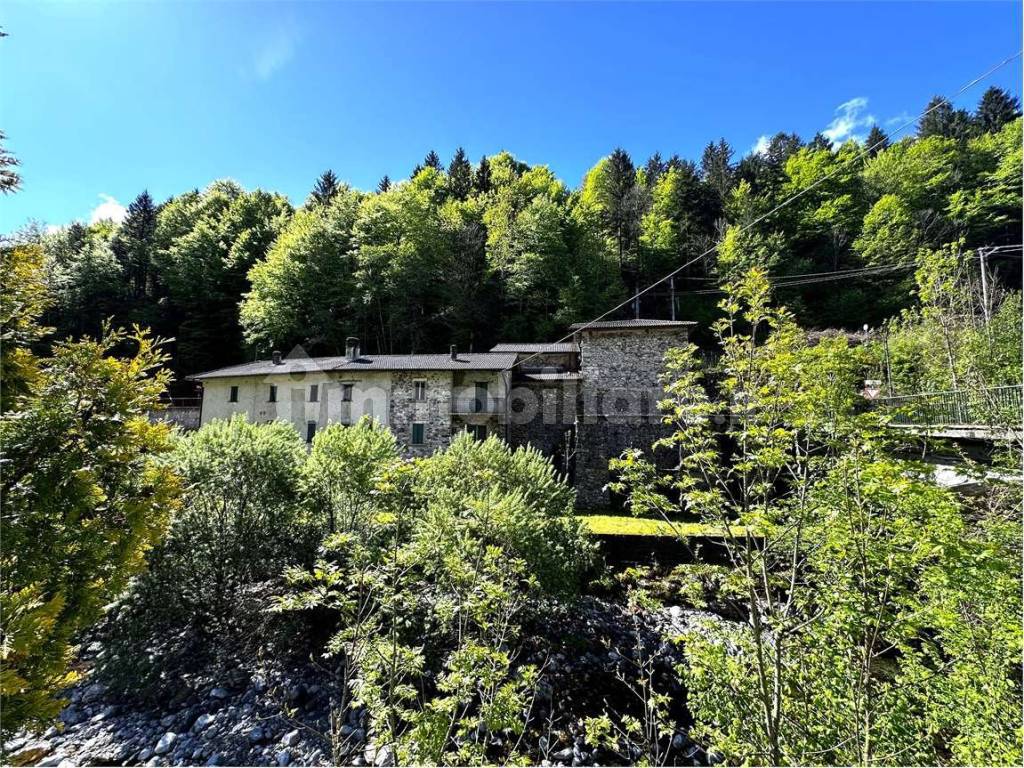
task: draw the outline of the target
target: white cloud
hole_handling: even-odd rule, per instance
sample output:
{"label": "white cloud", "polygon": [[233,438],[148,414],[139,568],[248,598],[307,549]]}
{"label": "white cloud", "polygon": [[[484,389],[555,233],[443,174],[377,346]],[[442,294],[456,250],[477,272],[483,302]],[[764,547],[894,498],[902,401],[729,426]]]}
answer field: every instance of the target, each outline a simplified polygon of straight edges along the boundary
{"label": "white cloud", "polygon": [[756,142],[751,148],[750,153],[753,154],[762,155],[766,153],[770,144],[770,137],[766,135],[761,135]]}
{"label": "white cloud", "polygon": [[296,51],[299,40],[298,31],[294,24],[286,23],[276,29],[270,38],[264,41],[256,51],[252,60],[252,73],[260,80],[266,80],[283,67],[292,59]]}
{"label": "white cloud", "polygon": [[102,202],[93,209],[90,215],[90,223],[94,224],[100,221],[108,219],[118,223],[122,222],[126,215],[126,208],[119,203],[115,198],[102,192],[99,196],[103,202]]}
{"label": "white cloud", "polygon": [[822,135],[836,144],[841,144],[851,139],[860,143],[864,141],[867,136],[859,130],[869,128],[877,122],[875,117],[871,113],[863,114],[868,105],[868,99],[864,97],[856,97],[838,106],[835,111],[836,116],[828,126],[822,131]]}

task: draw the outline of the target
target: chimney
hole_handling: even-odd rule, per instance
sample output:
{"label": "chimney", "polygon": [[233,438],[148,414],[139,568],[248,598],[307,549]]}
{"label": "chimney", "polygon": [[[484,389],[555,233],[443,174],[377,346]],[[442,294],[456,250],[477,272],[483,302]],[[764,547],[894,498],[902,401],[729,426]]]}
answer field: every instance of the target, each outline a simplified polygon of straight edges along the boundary
{"label": "chimney", "polygon": [[450,356],[452,360],[457,360],[458,358],[457,352],[456,345],[451,345],[450,348]]}
{"label": "chimney", "polygon": [[346,337],[346,350],[345,355],[348,360],[353,361],[357,359],[360,353],[359,344],[359,339],[356,337]]}
{"label": "chimney", "polygon": [[276,350],[272,352],[272,361],[274,365],[283,365],[282,357],[282,353]]}

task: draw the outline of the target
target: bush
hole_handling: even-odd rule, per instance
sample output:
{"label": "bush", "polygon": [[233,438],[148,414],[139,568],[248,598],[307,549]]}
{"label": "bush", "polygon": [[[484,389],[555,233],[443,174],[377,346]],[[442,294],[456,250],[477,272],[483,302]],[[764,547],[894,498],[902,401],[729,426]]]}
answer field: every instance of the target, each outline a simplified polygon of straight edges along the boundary
{"label": "bush", "polygon": [[478,538],[482,543],[501,547],[509,556],[523,560],[546,592],[561,596],[576,594],[586,571],[593,562],[595,550],[586,533],[584,524],[573,517],[574,492],[557,474],[548,459],[531,447],[512,448],[493,436],[480,443],[467,434],[456,438],[449,448],[417,463],[413,494],[422,511],[416,516],[417,535],[427,546],[468,534]]}
{"label": "bush", "polygon": [[103,670],[113,684],[139,691],[182,660],[209,651],[238,651],[262,621],[261,613],[271,586],[285,567],[310,561],[315,549],[316,528],[300,506],[300,472],[305,456],[304,443],[291,425],[281,422],[256,425],[237,415],[229,421],[214,421],[179,441],[170,461],[187,483],[183,507],[172,523],[167,537],[149,556],[149,570],[137,581],[112,618],[111,654]]}
{"label": "bush", "polygon": [[[164,360],[152,338],[141,332],[106,331],[101,338],[57,344],[52,357],[37,366],[27,353],[21,359],[32,371],[32,391],[15,400],[0,422],[0,450],[4,464],[0,498],[2,506],[3,547],[0,563],[4,576],[0,605],[3,622],[1,685],[4,735],[26,724],[42,724],[60,710],[59,691],[75,678],[68,668],[75,636],[100,618],[102,606],[121,591],[130,577],[142,568],[144,553],[162,533],[180,492],[179,478],[159,457],[171,448],[169,427],[149,422],[147,411],[156,407],[168,376],[159,369]],[[135,354],[122,359],[111,355],[111,350],[135,344]],[[5,367],[4,387],[15,384],[7,379],[16,369]]]}

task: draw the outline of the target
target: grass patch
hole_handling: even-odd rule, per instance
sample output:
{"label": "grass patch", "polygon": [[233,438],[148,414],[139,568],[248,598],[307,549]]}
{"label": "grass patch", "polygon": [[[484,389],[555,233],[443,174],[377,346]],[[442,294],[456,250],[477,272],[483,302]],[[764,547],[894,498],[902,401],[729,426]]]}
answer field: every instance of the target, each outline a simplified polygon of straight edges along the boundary
{"label": "grass patch", "polygon": [[[720,536],[724,533],[720,527],[702,523],[688,522],[677,522],[670,524],[662,520],[614,515],[582,515],[578,518],[585,523],[592,534],[600,535],[647,536],[681,536],[685,537],[708,536]],[[737,528],[734,533],[739,532]]]}

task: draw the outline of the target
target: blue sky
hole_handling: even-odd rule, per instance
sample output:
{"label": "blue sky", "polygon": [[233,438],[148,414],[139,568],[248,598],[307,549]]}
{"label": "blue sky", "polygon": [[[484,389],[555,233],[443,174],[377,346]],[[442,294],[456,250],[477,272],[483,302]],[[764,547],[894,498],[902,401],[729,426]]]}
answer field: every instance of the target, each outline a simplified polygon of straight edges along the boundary
{"label": "blue sky", "polygon": [[[24,189],[0,202],[0,231],[10,231],[33,218],[52,225],[117,211],[145,187],[159,200],[224,177],[284,193],[300,203],[319,173],[328,167],[358,188],[372,188],[383,174],[403,178],[431,147],[446,161],[460,143],[474,160],[505,148],[530,163],[546,163],[571,186],[577,184],[588,166],[620,144],[640,162],[654,150],[696,158],[707,141],[723,136],[743,155],[764,135],[785,129],[808,137],[831,126],[838,137],[864,134],[872,118],[881,124],[920,112],[931,95],[949,93],[1021,47],[1021,5],[1015,2],[853,3],[496,4],[486,3],[191,2],[50,3],[7,0],[0,11],[0,24],[10,36],[0,41],[0,128],[8,134],[7,146],[22,160]],[[971,107],[990,82],[1021,94],[1019,59],[960,99]]]}

